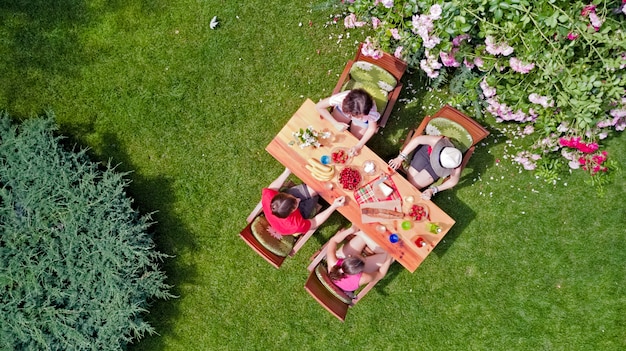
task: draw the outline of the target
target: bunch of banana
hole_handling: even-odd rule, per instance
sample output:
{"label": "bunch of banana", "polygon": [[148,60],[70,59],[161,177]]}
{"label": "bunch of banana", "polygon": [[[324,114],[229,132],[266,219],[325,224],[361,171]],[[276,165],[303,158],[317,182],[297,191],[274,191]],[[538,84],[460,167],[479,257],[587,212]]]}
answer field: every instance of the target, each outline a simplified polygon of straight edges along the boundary
{"label": "bunch of banana", "polygon": [[320,162],[314,158],[309,158],[308,163],[305,167],[309,170],[314,178],[320,181],[328,181],[332,179],[335,173],[334,167],[330,165],[325,165]]}

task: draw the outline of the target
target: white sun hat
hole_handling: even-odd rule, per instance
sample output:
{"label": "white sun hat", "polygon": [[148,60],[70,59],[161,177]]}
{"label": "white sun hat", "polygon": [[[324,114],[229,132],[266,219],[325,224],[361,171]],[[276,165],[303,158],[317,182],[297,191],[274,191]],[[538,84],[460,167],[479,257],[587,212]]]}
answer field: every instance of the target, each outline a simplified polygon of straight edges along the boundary
{"label": "white sun hat", "polygon": [[454,168],[456,168],[461,164],[462,158],[462,154],[460,150],[456,148],[448,138],[443,137],[434,146],[430,156],[430,162],[433,169],[437,175],[443,178],[448,176]]}

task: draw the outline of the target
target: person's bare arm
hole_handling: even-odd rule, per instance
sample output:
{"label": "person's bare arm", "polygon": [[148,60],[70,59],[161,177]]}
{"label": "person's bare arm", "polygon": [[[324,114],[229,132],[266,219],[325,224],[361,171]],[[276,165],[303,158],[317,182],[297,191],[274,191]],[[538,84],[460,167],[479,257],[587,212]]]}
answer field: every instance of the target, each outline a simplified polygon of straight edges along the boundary
{"label": "person's bare arm", "polygon": [[374,121],[370,121],[368,124],[368,128],[367,129],[359,141],[355,146],[351,148],[351,154],[358,155],[360,151],[376,132],[378,128],[378,124]]}
{"label": "person's bare arm", "polygon": [[461,167],[452,170],[451,175],[450,173],[450,178],[438,186],[432,186],[425,190],[422,194],[422,198],[428,200],[432,198],[436,194],[441,191],[453,188],[459,182],[462,171]]}
{"label": "person's bare arm", "polygon": [[269,184],[267,188],[275,190],[279,190],[282,186],[288,177],[291,173],[291,171],[287,168],[285,168],[285,169],[273,182]]}
{"label": "person's bare arm", "polygon": [[351,227],[337,232],[334,236],[329,239],[327,246],[327,254],[326,258],[329,269],[335,266],[338,260],[336,255],[337,247],[347,236],[353,234],[358,229],[354,225]]}
{"label": "person's bare arm", "polygon": [[321,224],[325,222],[335,210],[345,204],[345,197],[341,196],[334,200],[334,202],[326,209],[315,216],[311,221],[311,228],[314,229],[318,228]]}
{"label": "person's bare arm", "polygon": [[387,258],[380,267],[378,271],[374,273],[363,273],[359,282],[361,286],[367,284],[372,281],[377,281],[383,278],[386,274],[390,266],[393,261],[392,255],[387,254]]}
{"label": "person's bare arm", "polygon": [[429,145],[433,145],[442,137],[438,136],[421,135],[411,139],[403,149],[401,149],[399,155],[395,158],[389,161],[389,165],[394,169],[398,169],[409,154],[413,151],[420,145],[425,144]]}
{"label": "person's bare arm", "polygon": [[325,119],[331,122],[336,129],[340,131],[346,130],[349,126],[347,124],[339,122],[332,116],[328,109],[332,107],[330,101],[331,97],[329,97],[319,101],[316,105],[316,108],[319,114]]}

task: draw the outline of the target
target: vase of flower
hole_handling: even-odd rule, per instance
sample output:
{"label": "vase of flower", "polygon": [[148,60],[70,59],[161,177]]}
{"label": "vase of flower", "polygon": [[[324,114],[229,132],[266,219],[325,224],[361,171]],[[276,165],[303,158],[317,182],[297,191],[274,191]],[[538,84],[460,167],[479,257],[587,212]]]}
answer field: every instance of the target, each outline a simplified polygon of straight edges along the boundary
{"label": "vase of flower", "polygon": [[297,144],[301,148],[303,149],[310,146],[317,148],[322,146],[320,139],[327,139],[332,136],[330,132],[319,132],[315,130],[311,125],[306,128],[301,128],[297,131],[293,132],[294,141],[290,142],[289,145]]}

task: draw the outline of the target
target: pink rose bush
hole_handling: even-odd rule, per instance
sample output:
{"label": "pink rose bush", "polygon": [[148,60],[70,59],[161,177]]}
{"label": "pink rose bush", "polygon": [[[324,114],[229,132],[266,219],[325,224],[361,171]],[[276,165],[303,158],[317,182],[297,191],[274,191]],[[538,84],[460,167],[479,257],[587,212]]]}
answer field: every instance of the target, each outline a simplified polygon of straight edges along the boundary
{"label": "pink rose bush", "polygon": [[[525,169],[537,170],[555,166],[553,160],[557,157],[566,168],[588,170],[592,176],[608,173],[612,163],[602,151],[602,141],[626,129],[626,53],[623,32],[626,10],[626,0],[554,0],[549,3],[537,0],[531,0],[521,9],[518,1],[502,0],[486,9],[482,0],[450,1],[421,0],[417,2],[410,0],[354,0],[345,21],[347,29],[370,24],[374,32],[366,41],[363,51],[369,56],[379,57],[383,51],[392,53],[429,78],[432,84],[440,84],[462,73],[467,91],[451,97],[460,109],[472,106],[478,98],[483,112],[494,117],[497,123],[522,124],[522,135],[535,141],[524,145],[528,149],[513,158]],[[465,112],[473,113],[475,108],[467,108]]]}

